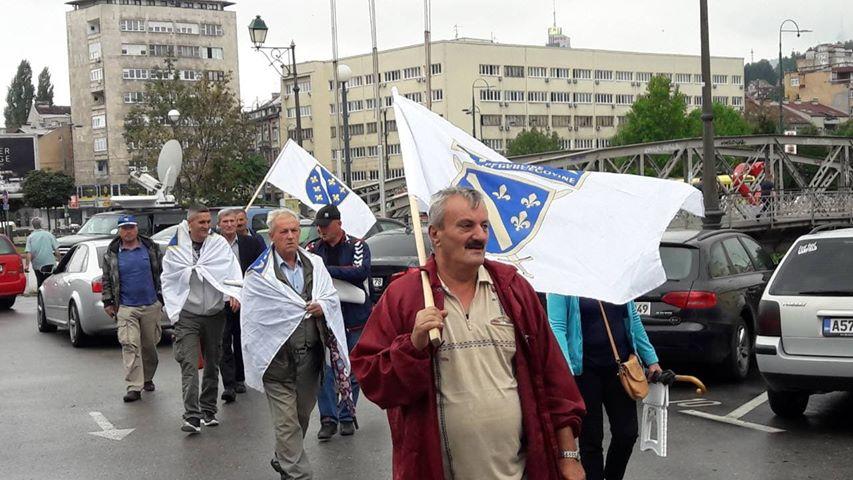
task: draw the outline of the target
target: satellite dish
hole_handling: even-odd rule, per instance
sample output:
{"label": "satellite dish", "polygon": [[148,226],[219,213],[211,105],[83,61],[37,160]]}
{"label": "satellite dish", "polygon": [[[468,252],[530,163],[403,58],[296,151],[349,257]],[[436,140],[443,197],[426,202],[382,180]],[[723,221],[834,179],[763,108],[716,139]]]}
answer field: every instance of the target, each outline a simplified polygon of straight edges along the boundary
{"label": "satellite dish", "polygon": [[159,155],[157,169],[157,176],[161,183],[166,186],[165,190],[168,191],[173,188],[181,171],[182,159],[182,149],[180,144],[177,140],[173,139],[166,142],[162,148]]}

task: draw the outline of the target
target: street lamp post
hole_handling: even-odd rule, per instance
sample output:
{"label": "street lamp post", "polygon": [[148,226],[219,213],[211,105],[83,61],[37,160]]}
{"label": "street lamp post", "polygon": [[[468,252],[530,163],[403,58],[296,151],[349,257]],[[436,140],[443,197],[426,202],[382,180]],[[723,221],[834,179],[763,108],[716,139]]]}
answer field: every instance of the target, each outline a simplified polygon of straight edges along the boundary
{"label": "street lamp post", "polygon": [[[296,127],[296,139],[298,144],[302,147],[302,131],[300,101],[297,68],[295,58],[295,44],[292,40],[290,46],[284,47],[263,47],[268,31],[268,27],[258,14],[252,21],[249,26],[250,37],[256,51],[263,53],[270,65],[280,76],[283,82],[287,77],[291,77],[293,84],[292,88],[294,96]],[[268,55],[266,51],[270,52]],[[288,59],[290,63],[288,66]]]}
{"label": "street lamp post", "polygon": [[714,142],[714,133],[712,97],[712,82],[710,63],[709,33],[708,20],[708,5],[707,0],[700,0],[701,69],[703,84],[702,95],[703,101],[701,118],[703,122],[703,164],[702,181],[705,211],[705,216],[703,220],[703,229],[719,229],[721,225],[722,212],[719,205],[719,198],[717,192],[716,161]]}
{"label": "street lamp post", "polygon": [[346,64],[339,64],[337,68],[337,74],[341,87],[341,97],[343,113],[343,130],[344,148],[345,176],[345,182],[348,187],[352,188],[351,177],[352,173],[351,168],[350,141],[348,117],[349,113],[348,109],[347,92],[347,82],[352,78],[352,71]]}
{"label": "street lamp post", "polygon": [[[795,21],[791,19],[786,19],[780,24],[779,31],[779,48],[778,52],[779,70],[779,86],[780,90],[779,97],[779,134],[784,134],[783,106],[784,94],[784,69],[782,61],[782,33],[787,32],[796,33],[799,38],[801,33],[810,32],[812,30],[800,29]],[[782,29],[787,22],[791,22],[794,26],[796,30],[786,29],[788,30]]]}
{"label": "street lamp post", "polygon": [[[475,101],[475,93],[476,89],[481,89],[483,88],[488,89],[492,88],[486,80],[482,78],[477,78],[472,82],[471,91],[472,89],[471,100],[471,107],[469,112],[472,116],[472,135],[475,139],[477,138],[476,129],[476,111],[477,109]],[[477,86],[478,81],[483,82],[484,86]],[[482,118],[482,112],[481,115]]]}

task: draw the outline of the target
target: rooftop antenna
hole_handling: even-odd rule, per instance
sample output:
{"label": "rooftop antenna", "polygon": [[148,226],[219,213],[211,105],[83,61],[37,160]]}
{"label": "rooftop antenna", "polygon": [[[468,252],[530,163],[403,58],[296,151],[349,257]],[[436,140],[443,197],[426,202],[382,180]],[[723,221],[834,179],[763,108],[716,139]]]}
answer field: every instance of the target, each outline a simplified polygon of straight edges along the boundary
{"label": "rooftop antenna", "polygon": [[754,51],[752,48],[750,51],[751,58],[751,62],[749,63],[754,63]]}
{"label": "rooftop antenna", "polygon": [[553,0],[553,26],[555,27],[557,26],[556,19],[556,0]]}
{"label": "rooftop antenna", "polygon": [[453,26],[454,32],[454,38],[457,39],[459,38],[459,29],[461,26],[462,25],[456,24]]}

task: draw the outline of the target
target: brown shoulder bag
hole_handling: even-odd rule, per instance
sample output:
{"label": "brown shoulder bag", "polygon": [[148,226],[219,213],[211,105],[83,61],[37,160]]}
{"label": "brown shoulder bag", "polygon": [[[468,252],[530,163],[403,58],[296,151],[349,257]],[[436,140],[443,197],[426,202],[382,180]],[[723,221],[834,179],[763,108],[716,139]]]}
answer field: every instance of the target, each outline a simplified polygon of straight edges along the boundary
{"label": "brown shoulder bag", "polygon": [[616,363],[618,367],[618,375],[624,389],[629,397],[634,400],[642,400],[647,396],[649,388],[647,379],[643,368],[639,361],[638,357],[633,353],[629,354],[627,361],[622,362],[619,356],[604,308],[602,302],[598,301],[602,316],[613,352]]}

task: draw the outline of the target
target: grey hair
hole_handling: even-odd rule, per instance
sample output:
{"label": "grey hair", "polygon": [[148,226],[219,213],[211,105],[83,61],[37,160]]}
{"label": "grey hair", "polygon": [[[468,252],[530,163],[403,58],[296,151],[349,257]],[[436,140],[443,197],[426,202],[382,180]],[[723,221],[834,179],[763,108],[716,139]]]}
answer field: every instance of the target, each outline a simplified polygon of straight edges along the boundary
{"label": "grey hair", "polygon": [[33,229],[41,229],[42,227],[42,222],[40,218],[36,217],[32,218],[31,223]]}
{"label": "grey hair", "polygon": [[268,213],[266,222],[268,229],[272,232],[274,226],[277,219],[281,217],[291,217],[297,220],[298,223],[299,218],[297,214],[293,211],[287,208],[280,208],[271,211]]}
{"label": "grey hair", "polygon": [[209,208],[202,204],[195,204],[188,207],[186,219],[191,220],[195,216],[201,213],[209,213]]}
{"label": "grey hair", "polygon": [[477,208],[483,203],[483,196],[479,191],[465,187],[456,186],[445,188],[435,193],[432,197],[428,214],[429,220],[429,227],[442,228],[445,215],[446,205],[449,199],[455,196],[460,196],[466,200],[472,209]]}
{"label": "grey hair", "polygon": [[226,216],[235,215],[237,215],[239,212],[244,211],[240,208],[229,208],[221,210],[218,214],[218,219],[220,219]]}

